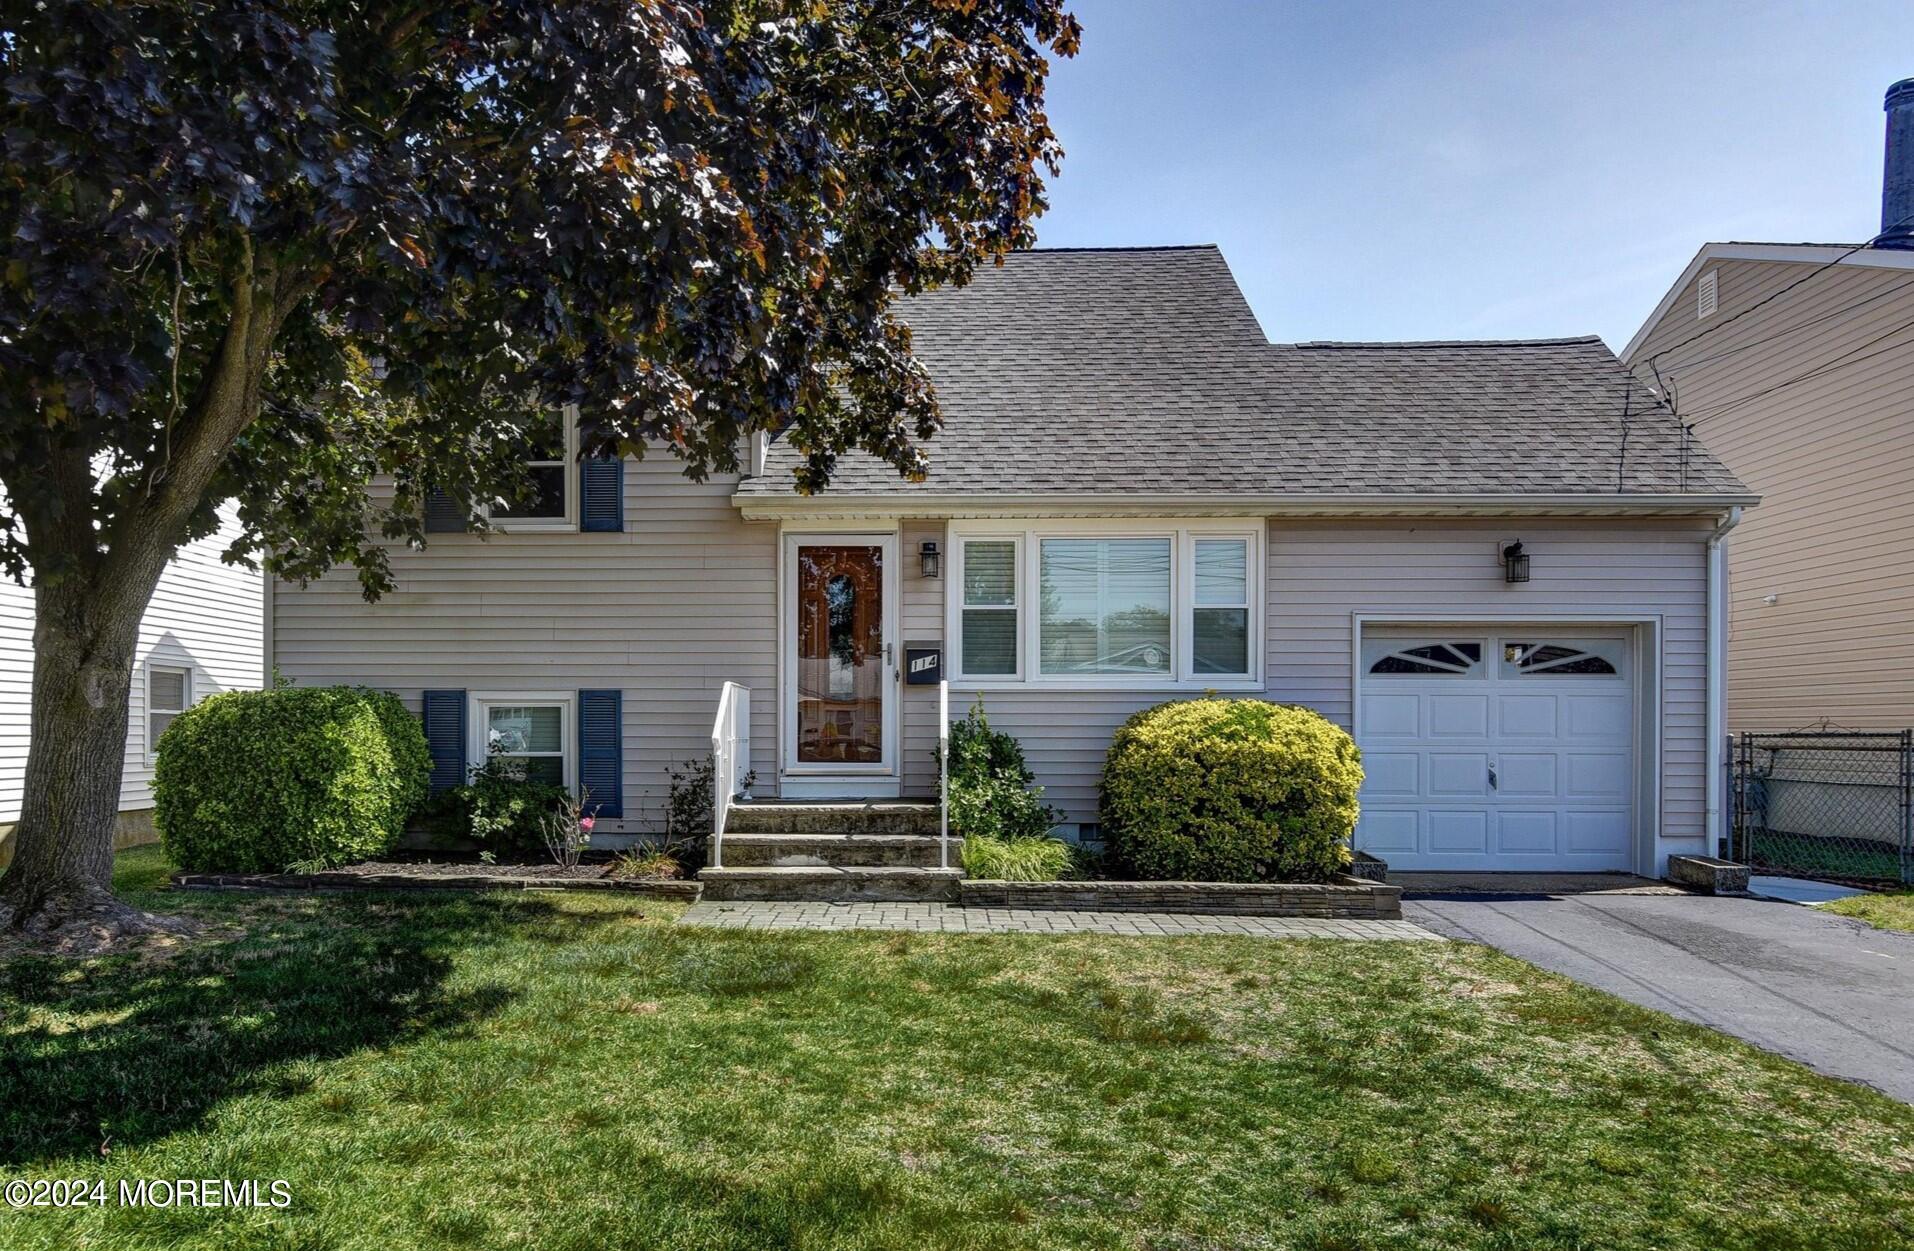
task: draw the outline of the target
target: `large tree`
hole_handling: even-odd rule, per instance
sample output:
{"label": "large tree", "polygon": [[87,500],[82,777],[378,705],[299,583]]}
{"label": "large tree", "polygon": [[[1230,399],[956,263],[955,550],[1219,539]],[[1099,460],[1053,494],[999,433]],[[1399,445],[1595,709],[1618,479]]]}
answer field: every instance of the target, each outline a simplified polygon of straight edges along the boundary
{"label": "large tree", "polygon": [[525,490],[513,455],[526,412],[576,405],[586,454],[668,448],[693,476],[731,468],[747,432],[778,428],[806,455],[799,486],[823,489],[839,454],[858,448],[920,477],[939,411],[892,306],[899,293],[965,280],[976,265],[1027,244],[1059,151],[1042,106],[1047,53],[1074,53],[1079,28],[1058,0],[503,0],[439,4],[395,0],[9,0],[0,29],[0,565],[36,589],[32,728],[15,861],[0,885],[0,923],[48,934],[82,925],[101,938],[158,922],[118,906],[107,891],[137,625],[167,559],[233,508],[245,531],[227,556],[297,580],[350,561],[369,596],[388,587],[387,547],[423,544],[422,503],[434,491],[467,506]]}

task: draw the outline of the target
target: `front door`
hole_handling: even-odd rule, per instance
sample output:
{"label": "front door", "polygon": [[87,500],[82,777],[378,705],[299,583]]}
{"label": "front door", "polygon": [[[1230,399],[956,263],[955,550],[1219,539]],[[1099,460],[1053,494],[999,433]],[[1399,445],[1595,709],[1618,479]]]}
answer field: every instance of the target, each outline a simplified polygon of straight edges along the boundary
{"label": "front door", "polygon": [[786,535],[785,572],[787,613],[784,694],[783,794],[793,797],[816,796],[880,797],[897,794],[895,742],[895,637],[896,541],[894,535]]}

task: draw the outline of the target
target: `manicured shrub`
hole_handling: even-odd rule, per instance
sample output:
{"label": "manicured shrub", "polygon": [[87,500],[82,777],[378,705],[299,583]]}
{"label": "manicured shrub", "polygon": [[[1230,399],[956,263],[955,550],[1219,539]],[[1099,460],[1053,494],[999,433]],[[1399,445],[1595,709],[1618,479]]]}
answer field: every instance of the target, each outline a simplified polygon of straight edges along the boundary
{"label": "manicured shrub", "polygon": [[388,853],[426,793],[431,759],[419,721],[390,693],[347,687],[285,688],[214,695],[180,714],[160,739],[155,777],[155,821],[169,856],[184,869],[205,872],[270,872],[340,864]]}
{"label": "manicured shrub", "polygon": [[1047,838],[1062,814],[1042,802],[1042,789],[1033,785],[1034,775],[1026,765],[1020,745],[1013,736],[990,727],[980,699],[965,717],[950,728],[948,776],[951,832],[962,836],[1007,839]]}
{"label": "manicured shrub", "polygon": [[1162,704],[1134,715],[1119,730],[1108,753],[1102,779],[1101,827],[1109,849],[1127,872],[1146,880],[1255,881],[1322,881],[1347,866],[1362,774],[1359,749],[1347,733],[1310,709],[1255,700],[1208,698]]}

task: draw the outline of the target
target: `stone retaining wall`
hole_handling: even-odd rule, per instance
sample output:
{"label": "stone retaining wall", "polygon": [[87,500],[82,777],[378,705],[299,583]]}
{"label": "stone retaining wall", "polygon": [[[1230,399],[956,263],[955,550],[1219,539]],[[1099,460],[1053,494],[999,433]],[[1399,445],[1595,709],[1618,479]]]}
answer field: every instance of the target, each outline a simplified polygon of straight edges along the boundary
{"label": "stone retaining wall", "polygon": [[992,880],[965,880],[959,883],[959,902],[961,906],[1088,911],[1132,911],[1195,914],[1393,919],[1401,918],[1401,888],[1345,876],[1327,884],[1112,881],[1031,882]]}

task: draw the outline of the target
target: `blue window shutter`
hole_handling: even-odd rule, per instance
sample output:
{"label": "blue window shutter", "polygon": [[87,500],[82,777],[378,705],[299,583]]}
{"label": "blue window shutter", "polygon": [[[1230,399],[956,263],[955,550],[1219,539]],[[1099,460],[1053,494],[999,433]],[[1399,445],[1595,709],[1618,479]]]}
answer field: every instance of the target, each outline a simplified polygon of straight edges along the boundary
{"label": "blue window shutter", "polygon": [[428,492],[425,505],[424,528],[427,533],[450,532],[465,532],[469,527],[468,519],[450,495],[440,491],[434,490]]}
{"label": "blue window shutter", "polygon": [[579,690],[578,699],[581,788],[590,794],[587,802],[601,817],[622,817],[622,691],[614,689]]}
{"label": "blue window shutter", "polygon": [[434,793],[466,783],[467,699],[465,690],[441,690],[423,691],[422,719],[431,759],[430,790]]}
{"label": "blue window shutter", "polygon": [[588,457],[580,461],[580,529],[587,532],[617,532],[623,530],[623,458],[618,456]]}

